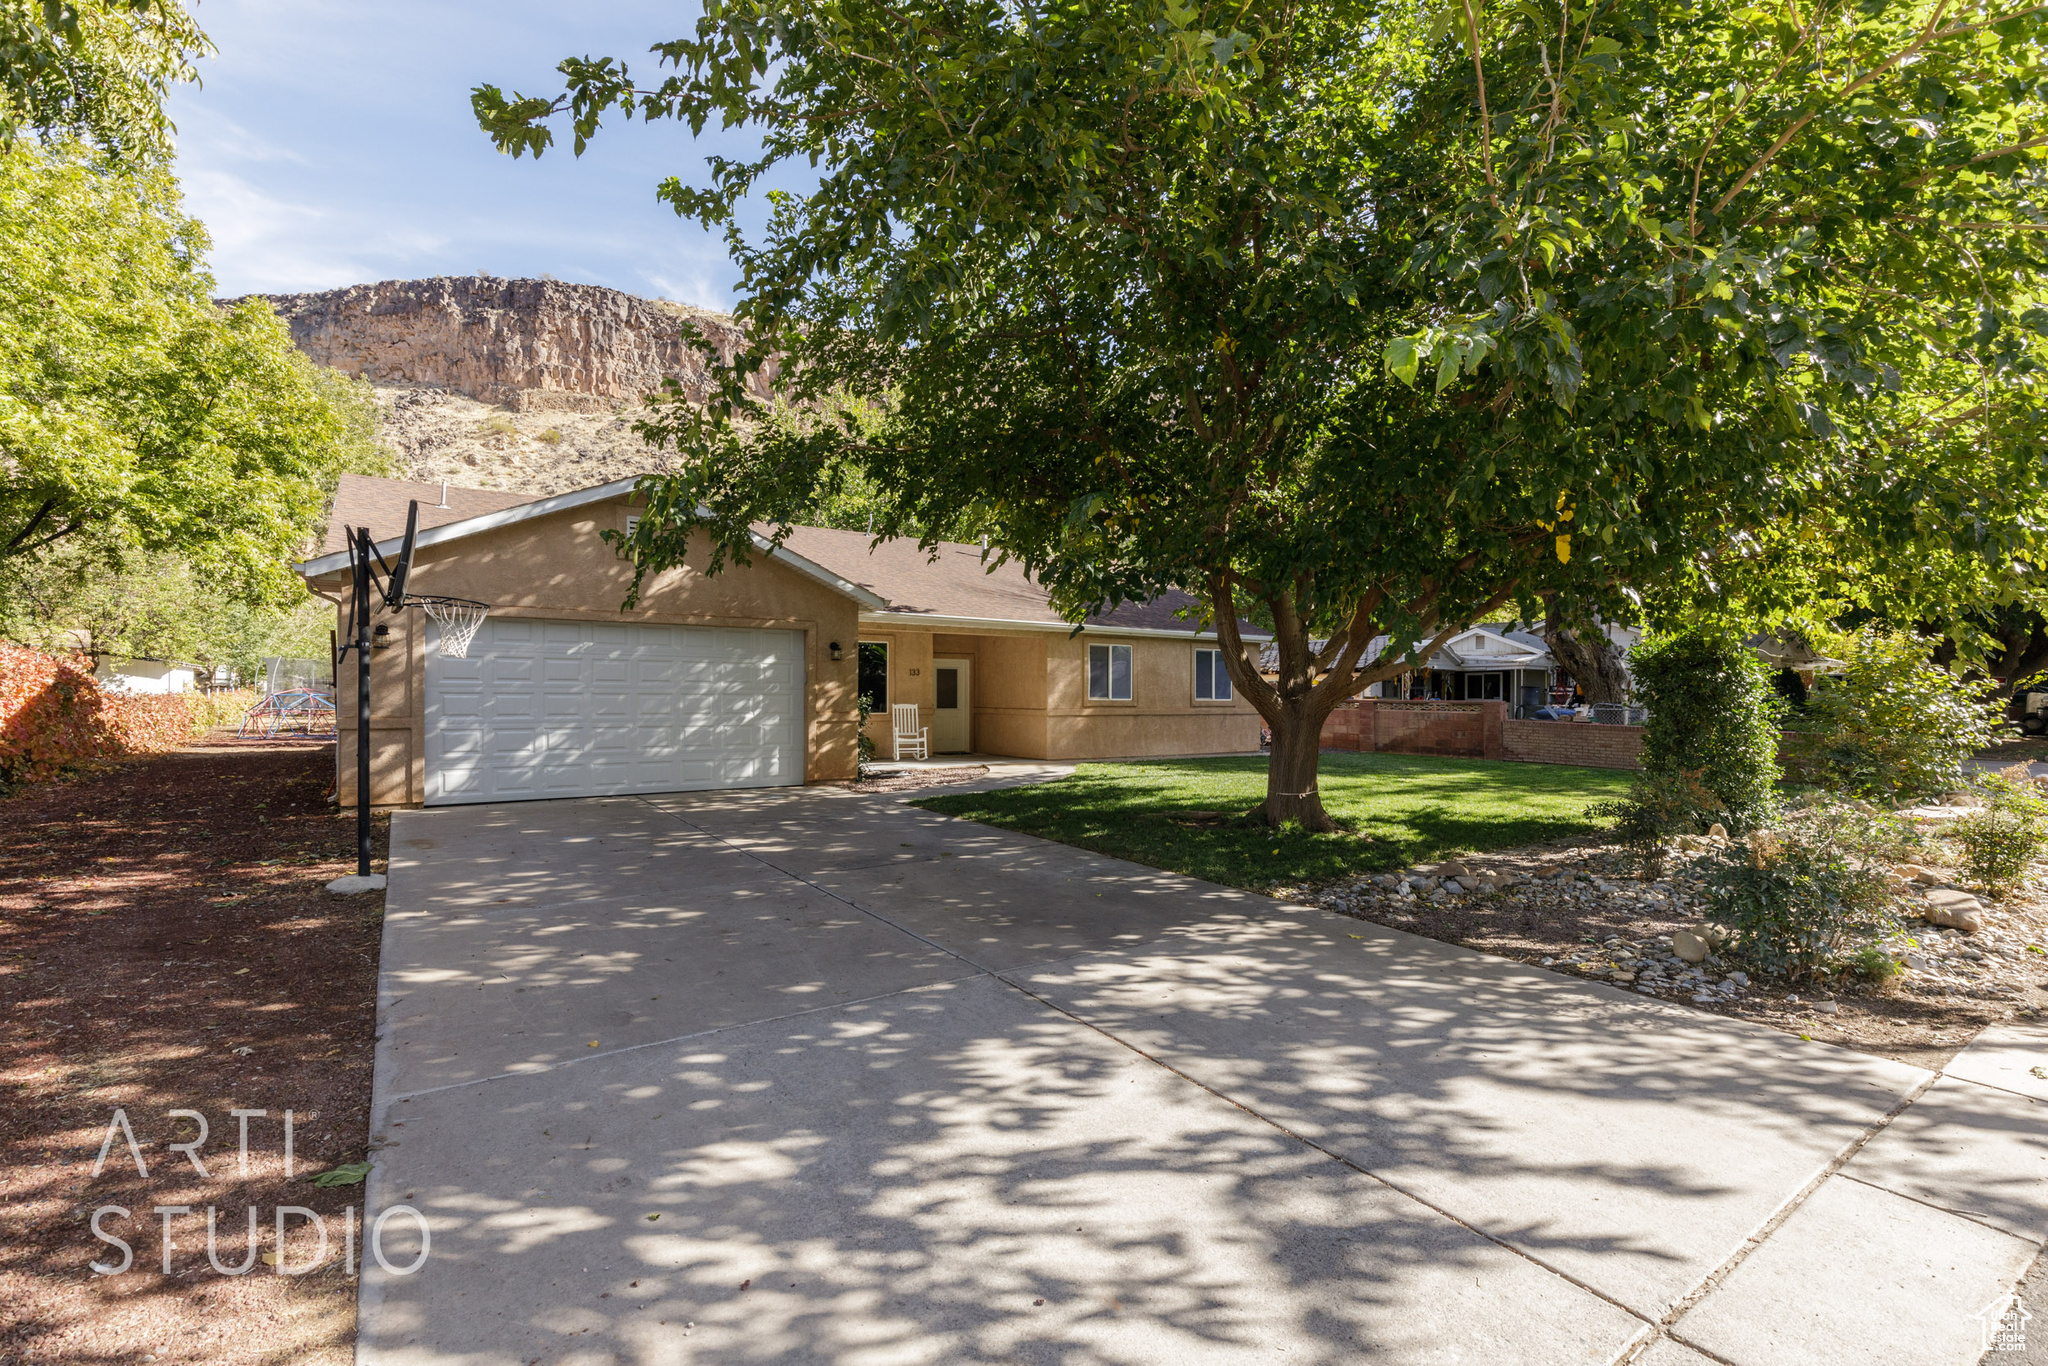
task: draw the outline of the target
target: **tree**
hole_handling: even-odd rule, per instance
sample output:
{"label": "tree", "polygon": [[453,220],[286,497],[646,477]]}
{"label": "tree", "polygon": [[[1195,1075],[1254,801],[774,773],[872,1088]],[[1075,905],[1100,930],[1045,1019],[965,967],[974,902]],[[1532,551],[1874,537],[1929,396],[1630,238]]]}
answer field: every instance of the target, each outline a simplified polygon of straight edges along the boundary
{"label": "tree", "polygon": [[10,149],[25,133],[82,139],[112,158],[128,160],[157,158],[168,154],[171,128],[161,103],[171,85],[197,79],[191,60],[213,53],[212,45],[189,14],[174,0],[0,0],[0,150]]}
{"label": "tree", "polygon": [[[677,211],[727,230],[751,341],[704,410],[673,402],[643,429],[681,453],[678,470],[643,482],[649,508],[629,546],[642,573],[679,562],[697,531],[742,563],[752,523],[788,524],[835,461],[856,465],[892,502],[876,533],[937,535],[980,517],[1077,622],[1091,609],[1180,587],[1202,598],[1236,683],[1274,735],[1265,818],[1327,828],[1315,784],[1319,729],[1333,706],[1512,601],[1529,620],[1555,595],[1625,621],[1644,586],[1706,581],[1763,533],[1850,506],[1870,544],[1949,543],[1983,491],[1951,480],[1929,501],[1912,424],[1974,436],[2001,420],[2048,317],[2027,308],[2039,288],[2040,14],[1923,3],[1778,12],[1648,3],[1416,9],[1346,0],[1231,5],[1135,0],[1092,6],[741,5],[711,0],[693,35],[653,49],[674,73],[643,87],[613,58],[568,60],[559,98],[474,92],[478,118],[505,151],[541,155],[566,110],[580,153],[607,113],[754,128],[762,151],[660,189]],[[774,169],[795,161],[823,168],[808,194],[775,193],[765,230],[743,231],[740,206]],[[745,380],[778,352],[802,422],[761,426]],[[1237,650],[1240,611],[1273,630],[1279,680],[1260,679]],[[2032,525],[1986,517],[1968,555],[2008,561]],[[2039,486],[2038,448],[1999,446],[2019,482]],[[1358,670],[1376,636],[1395,643]]]}
{"label": "tree", "polygon": [[15,581],[16,591],[0,603],[0,635],[55,654],[78,650],[94,657],[138,657],[198,665],[208,671],[224,665],[245,681],[259,676],[263,656],[320,660],[329,657],[334,616],[331,605],[300,593],[279,601],[252,601],[225,594],[174,554],[132,554],[113,568],[88,547],[76,547],[41,558]]}
{"label": "tree", "polygon": [[1553,597],[1541,625],[1541,635],[1554,658],[1575,681],[1589,703],[1618,704],[1628,701],[1628,674],[1621,652],[1599,623],[1571,622],[1565,614],[1565,604]]}
{"label": "tree", "polygon": [[329,493],[342,470],[381,470],[386,459],[374,443],[374,406],[361,385],[310,364],[261,300],[223,308],[212,303],[203,228],[180,213],[175,183],[161,167],[107,170],[76,151],[44,152],[22,143],[0,157],[0,406],[0,601],[31,560],[60,546],[82,545],[111,565],[135,551],[176,555],[218,595],[249,601],[295,600],[303,594],[284,562],[318,530]]}

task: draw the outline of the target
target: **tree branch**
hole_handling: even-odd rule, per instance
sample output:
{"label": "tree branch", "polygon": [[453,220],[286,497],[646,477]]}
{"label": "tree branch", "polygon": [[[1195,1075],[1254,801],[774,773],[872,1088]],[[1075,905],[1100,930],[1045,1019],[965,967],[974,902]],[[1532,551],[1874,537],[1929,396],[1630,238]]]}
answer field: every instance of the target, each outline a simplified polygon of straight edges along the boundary
{"label": "tree branch", "polygon": [[36,530],[55,508],[57,500],[53,495],[43,503],[4,548],[0,548],[0,555],[11,554]]}

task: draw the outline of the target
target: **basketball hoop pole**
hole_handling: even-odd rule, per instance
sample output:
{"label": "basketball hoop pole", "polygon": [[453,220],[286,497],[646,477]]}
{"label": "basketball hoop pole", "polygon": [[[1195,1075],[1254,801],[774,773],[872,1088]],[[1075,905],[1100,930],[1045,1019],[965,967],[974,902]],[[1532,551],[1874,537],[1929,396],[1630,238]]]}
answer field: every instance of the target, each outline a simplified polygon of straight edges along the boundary
{"label": "basketball hoop pole", "polygon": [[369,741],[371,709],[370,700],[370,652],[372,644],[371,565],[374,547],[368,527],[351,528],[354,573],[352,607],[357,673],[356,763],[357,767],[357,877],[368,879],[371,875],[372,838],[370,783],[371,773]]}
{"label": "basketball hoop pole", "polygon": [[384,879],[372,874],[371,771],[370,738],[371,714],[371,655],[377,632],[387,629],[371,625],[378,603],[395,614],[415,605],[442,627],[442,649],[451,656],[462,657],[489,609],[485,603],[460,598],[412,595],[406,591],[417,541],[419,505],[415,499],[409,505],[405,532],[395,564],[383,562],[370,527],[347,528],[352,571],[351,640],[341,651],[356,651],[357,687],[356,710],[357,872],[353,878],[340,878],[329,884],[330,892],[349,894],[384,887]]}

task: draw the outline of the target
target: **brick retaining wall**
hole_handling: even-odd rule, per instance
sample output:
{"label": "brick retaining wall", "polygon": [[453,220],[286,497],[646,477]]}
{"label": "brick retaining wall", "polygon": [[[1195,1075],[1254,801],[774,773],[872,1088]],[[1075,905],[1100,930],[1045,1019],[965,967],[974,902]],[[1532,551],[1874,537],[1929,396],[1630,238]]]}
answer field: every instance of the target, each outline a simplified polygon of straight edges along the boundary
{"label": "brick retaining wall", "polygon": [[1505,701],[1427,703],[1365,698],[1341,705],[1327,719],[1320,739],[1323,748],[1371,752],[1387,752],[1575,765],[1616,769],[1638,769],[1644,727],[1572,722],[1520,721],[1509,719]]}
{"label": "brick retaining wall", "polygon": [[1645,727],[1581,722],[1507,721],[1503,726],[1503,758],[1528,762],[1575,765],[1614,769],[1639,769]]}

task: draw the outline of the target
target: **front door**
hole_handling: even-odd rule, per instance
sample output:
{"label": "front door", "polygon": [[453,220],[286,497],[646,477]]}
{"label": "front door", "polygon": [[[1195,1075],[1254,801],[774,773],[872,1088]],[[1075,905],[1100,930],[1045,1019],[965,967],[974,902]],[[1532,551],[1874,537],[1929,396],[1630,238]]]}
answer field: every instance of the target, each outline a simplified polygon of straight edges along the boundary
{"label": "front door", "polygon": [[971,661],[963,659],[934,658],[936,700],[931,731],[932,746],[935,752],[958,753],[972,751],[971,706]]}

